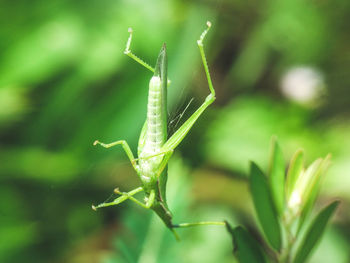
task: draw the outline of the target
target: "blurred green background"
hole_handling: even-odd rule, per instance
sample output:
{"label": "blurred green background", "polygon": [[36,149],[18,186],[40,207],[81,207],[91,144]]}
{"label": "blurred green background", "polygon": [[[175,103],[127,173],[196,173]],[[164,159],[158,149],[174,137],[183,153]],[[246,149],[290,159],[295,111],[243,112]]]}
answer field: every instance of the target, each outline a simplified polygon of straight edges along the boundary
{"label": "blurred green background", "polygon": [[[169,88],[169,130],[174,131],[202,102],[209,92],[196,42],[208,19],[214,24],[204,44],[218,100],[207,110],[180,145],[169,165],[169,204],[176,222],[192,222],[198,220],[229,220],[233,225],[243,224],[257,234],[246,178],[249,160],[254,160],[262,167],[267,167],[269,142],[272,135],[277,135],[287,161],[298,148],[304,148],[308,162],[332,152],[332,164],[325,178],[318,207],[335,198],[342,199],[342,204],[311,262],[350,262],[350,171],[350,105],[349,101],[350,69],[350,0],[333,1],[321,0],[245,1],[227,0],[187,1],[88,0],[80,1],[53,0],[1,1],[0,8],[0,262],[8,263],[27,262],[107,263],[122,262],[234,262],[230,237],[222,227],[208,227],[178,230],[183,241],[178,243],[155,215],[128,202],[116,207],[93,211],[90,206],[114,197],[110,195],[116,186],[125,192],[139,185],[139,181],[121,147],[106,149],[91,146],[95,138],[107,142],[125,138],[136,153],[138,137],[145,117],[149,72],[123,54],[130,26],[134,29],[132,51],[153,65],[162,43],[167,42],[169,66],[168,75],[172,82]],[[191,98],[195,99],[182,115]]]}

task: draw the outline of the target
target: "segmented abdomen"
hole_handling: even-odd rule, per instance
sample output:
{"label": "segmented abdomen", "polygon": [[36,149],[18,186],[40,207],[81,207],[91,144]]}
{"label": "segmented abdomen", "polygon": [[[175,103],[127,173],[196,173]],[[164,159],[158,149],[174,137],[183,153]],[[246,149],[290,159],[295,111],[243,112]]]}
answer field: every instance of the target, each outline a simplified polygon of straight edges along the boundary
{"label": "segmented abdomen", "polygon": [[147,128],[145,138],[145,143],[142,152],[143,157],[144,156],[157,154],[166,140],[166,123],[166,112],[164,109],[165,105],[162,105],[163,95],[162,84],[161,79],[157,76],[153,76],[150,82],[149,87],[148,101],[147,110]]}

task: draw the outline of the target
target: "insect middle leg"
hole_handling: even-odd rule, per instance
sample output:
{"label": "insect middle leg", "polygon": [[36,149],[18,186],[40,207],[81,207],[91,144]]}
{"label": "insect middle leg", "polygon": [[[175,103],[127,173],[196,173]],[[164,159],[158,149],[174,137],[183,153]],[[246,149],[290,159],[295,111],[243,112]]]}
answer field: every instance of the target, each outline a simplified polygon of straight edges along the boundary
{"label": "insect middle leg", "polygon": [[[120,196],[126,199],[129,199],[142,207],[146,209],[148,209],[153,205],[155,198],[155,191],[153,190],[151,190],[150,194],[147,199],[146,203],[144,203],[140,201],[131,195],[129,191],[128,193],[123,192],[115,191],[116,193],[122,195]],[[142,188],[141,186],[140,188]]]}
{"label": "insect middle leg", "polygon": [[101,142],[97,140],[92,144],[94,145],[98,145],[98,144],[105,148],[109,148],[118,145],[122,145],[123,148],[131,162],[131,163],[136,171],[138,171],[137,165],[136,164],[136,160],[132,152],[130,147],[126,141],[125,140],[121,140],[107,144]]}

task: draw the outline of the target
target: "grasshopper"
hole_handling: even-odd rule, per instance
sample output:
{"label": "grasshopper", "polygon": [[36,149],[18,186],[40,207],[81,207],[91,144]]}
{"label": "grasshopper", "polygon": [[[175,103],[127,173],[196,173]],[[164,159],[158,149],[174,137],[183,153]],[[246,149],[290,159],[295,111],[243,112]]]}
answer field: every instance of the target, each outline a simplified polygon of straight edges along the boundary
{"label": "grasshopper", "polygon": [[[167,87],[170,82],[167,77],[167,55],[165,43],[161,49],[154,69],[131,52],[130,47],[132,36],[132,29],[128,29],[130,34],[124,53],[154,73],[149,84],[149,88],[147,110],[147,117],[140,134],[138,146],[138,158],[135,158],[129,146],[125,140],[121,140],[107,144],[95,140],[94,145],[98,144],[106,148],[121,145],[129,158],[142,183],[140,187],[128,192],[120,192],[118,188],[114,191],[121,196],[110,202],[102,203],[96,206],[91,206],[95,210],[104,207],[117,205],[128,199],[147,209],[152,209],[161,218],[164,223],[175,235],[177,239],[178,237],[173,228],[188,227],[202,225],[225,225],[225,222],[205,222],[174,224],[172,222],[172,215],[168,207],[166,199],[167,165],[169,160],[178,144],[182,141],[193,125],[208,106],[214,102],[215,98],[215,91],[211,79],[203,47],[203,41],[207,33],[211,26],[211,22],[207,22],[207,27],[201,35],[197,42],[208,82],[210,93],[206,98],[204,102],[184,123],[168,140],[167,135]],[[143,191],[145,195],[144,203],[135,198],[134,195]]]}

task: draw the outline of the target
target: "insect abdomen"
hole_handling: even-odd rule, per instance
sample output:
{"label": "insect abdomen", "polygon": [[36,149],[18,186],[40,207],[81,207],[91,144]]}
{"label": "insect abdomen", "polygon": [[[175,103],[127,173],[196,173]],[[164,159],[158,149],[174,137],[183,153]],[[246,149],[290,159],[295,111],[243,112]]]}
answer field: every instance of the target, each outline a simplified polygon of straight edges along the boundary
{"label": "insect abdomen", "polygon": [[165,142],[166,138],[166,134],[164,134],[164,125],[166,125],[166,120],[164,124],[164,119],[167,116],[163,116],[164,112],[162,105],[162,99],[163,95],[162,84],[161,78],[157,76],[153,76],[150,82],[149,87],[148,101],[147,110],[147,128],[146,132],[144,148],[143,149],[143,153],[149,154],[153,154],[157,153]]}
{"label": "insect abdomen", "polygon": [[143,147],[141,153],[142,157],[149,155],[153,155],[159,153],[161,148],[167,140],[167,63],[166,48],[165,44],[164,44],[159,54],[155,68],[154,75],[151,79],[149,85],[149,89],[147,109],[147,126],[144,138],[144,142]]}

